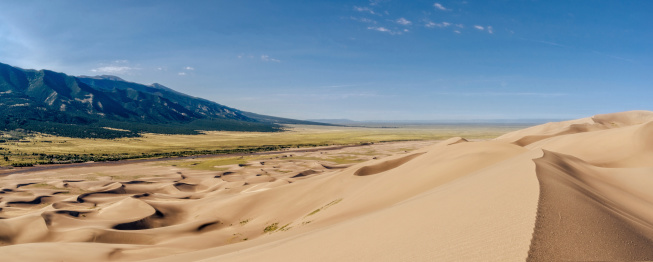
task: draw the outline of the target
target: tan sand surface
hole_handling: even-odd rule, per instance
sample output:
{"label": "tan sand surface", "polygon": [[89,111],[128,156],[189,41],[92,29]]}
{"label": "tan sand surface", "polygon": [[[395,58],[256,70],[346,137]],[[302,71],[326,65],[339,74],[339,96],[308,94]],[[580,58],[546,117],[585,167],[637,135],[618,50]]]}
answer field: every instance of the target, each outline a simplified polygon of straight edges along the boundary
{"label": "tan sand surface", "polygon": [[284,152],[274,155],[241,158],[236,165],[226,160],[190,160],[62,169],[3,176],[0,180],[0,255],[9,261],[429,261],[482,261],[653,260],[653,161],[653,111],[631,111],[543,125],[509,133],[493,140],[471,142],[459,137],[444,141],[384,143],[336,150],[298,153]]}

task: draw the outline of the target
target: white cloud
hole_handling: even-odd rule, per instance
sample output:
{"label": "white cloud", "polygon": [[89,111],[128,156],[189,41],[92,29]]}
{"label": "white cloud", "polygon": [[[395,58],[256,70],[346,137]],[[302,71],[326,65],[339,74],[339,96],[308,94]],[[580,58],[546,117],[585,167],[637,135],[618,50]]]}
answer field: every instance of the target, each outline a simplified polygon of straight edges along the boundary
{"label": "white cloud", "polygon": [[188,66],[183,69],[188,70],[191,71],[195,69],[192,67]]}
{"label": "white cloud", "polygon": [[397,19],[396,22],[396,23],[406,26],[412,24],[412,22],[402,17],[402,18]]}
{"label": "white cloud", "polygon": [[385,27],[367,27],[367,29],[376,31],[381,32],[387,33],[393,35],[400,35],[404,33],[405,32],[409,32],[409,30],[407,29],[403,29],[400,31],[396,31],[389,29]]}
{"label": "white cloud", "polygon": [[438,9],[441,10],[446,11],[450,9],[445,8],[442,4],[438,3],[434,3],[434,5],[433,6]]}
{"label": "white cloud", "polygon": [[492,26],[486,26],[486,27],[478,25],[474,25],[473,27],[478,30],[482,31],[486,31],[486,29],[489,34],[493,34],[494,32],[494,30]]}
{"label": "white cloud", "polygon": [[89,70],[95,73],[108,74],[128,74],[136,70],[140,70],[140,68],[136,68],[127,66],[102,66],[104,67],[100,67]]}
{"label": "white cloud", "polygon": [[457,34],[461,34],[461,31],[457,30],[452,31]]}
{"label": "white cloud", "polygon": [[354,6],[353,10],[360,12],[367,12],[371,14],[376,14],[373,10],[367,7],[362,7]]}
{"label": "white cloud", "polygon": [[185,76],[188,74],[185,72],[179,72],[178,75],[181,76]]}
{"label": "white cloud", "polygon": [[436,27],[443,28],[453,25],[451,23],[447,22],[435,23],[431,21],[430,21],[425,24],[425,27],[432,28]]}
{"label": "white cloud", "polygon": [[455,24],[455,26],[460,28],[464,28],[464,25],[462,24]]}
{"label": "white cloud", "polygon": [[391,33],[392,31],[384,27],[368,27],[367,29],[373,30],[381,32],[386,32]]}
{"label": "white cloud", "polygon": [[370,1],[369,5],[372,6],[374,6],[378,4],[378,3],[382,1],[380,0],[370,0],[369,3]]}
{"label": "white cloud", "polygon": [[281,62],[280,60],[272,58],[267,55],[261,55],[261,57],[260,57],[262,61],[267,62]]}
{"label": "white cloud", "polygon": [[366,18],[362,18],[350,17],[351,20],[352,18],[352,20],[361,22],[366,23],[376,24],[377,22],[374,20]]}
{"label": "white cloud", "polygon": [[125,75],[130,75],[137,71],[142,69],[142,68],[131,66],[129,60],[121,59],[119,60],[115,60],[108,63],[99,63],[98,67],[90,69],[91,72],[99,74]]}

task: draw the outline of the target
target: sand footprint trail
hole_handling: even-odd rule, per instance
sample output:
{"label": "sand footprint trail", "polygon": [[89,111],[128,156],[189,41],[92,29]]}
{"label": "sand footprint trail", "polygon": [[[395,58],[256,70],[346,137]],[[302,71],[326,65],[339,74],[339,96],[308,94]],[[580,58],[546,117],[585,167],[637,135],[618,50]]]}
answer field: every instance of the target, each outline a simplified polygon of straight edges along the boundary
{"label": "sand footprint trail", "polygon": [[[540,182],[540,193],[536,225],[529,253],[529,261],[636,261],[653,260],[653,242],[650,238],[653,234],[653,217],[651,213],[652,204],[629,190],[619,180],[625,177],[612,178],[616,176],[626,175],[626,179],[636,177],[621,170],[604,169],[590,165],[579,159],[546,151],[543,157],[535,160],[537,167],[537,175]],[[653,169],[645,169],[650,175]]]}

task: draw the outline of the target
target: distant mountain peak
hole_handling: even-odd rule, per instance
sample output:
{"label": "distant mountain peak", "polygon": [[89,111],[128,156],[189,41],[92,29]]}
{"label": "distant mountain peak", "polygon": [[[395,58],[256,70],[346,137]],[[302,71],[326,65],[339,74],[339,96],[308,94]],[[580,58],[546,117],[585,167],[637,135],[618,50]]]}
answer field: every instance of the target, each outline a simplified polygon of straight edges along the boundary
{"label": "distant mountain peak", "polygon": [[149,85],[150,87],[163,90],[176,92],[178,92],[168,87],[158,83],[153,83]]}

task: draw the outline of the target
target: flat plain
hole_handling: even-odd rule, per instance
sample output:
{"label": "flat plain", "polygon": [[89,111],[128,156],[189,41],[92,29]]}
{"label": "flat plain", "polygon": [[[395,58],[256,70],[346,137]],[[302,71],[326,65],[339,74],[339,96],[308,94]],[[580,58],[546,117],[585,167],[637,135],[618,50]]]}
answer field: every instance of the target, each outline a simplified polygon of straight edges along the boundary
{"label": "flat plain", "polygon": [[222,132],[212,131],[197,135],[167,135],[147,133],[135,138],[105,139],[86,139],[61,137],[39,134],[18,134],[5,132],[0,140],[4,140],[0,145],[0,166],[43,164],[52,163],[83,162],[95,160],[112,160],[174,156],[182,156],[217,153],[263,151],[276,150],[284,148],[311,147],[333,145],[348,145],[396,141],[433,140],[441,140],[456,136],[462,136],[472,139],[486,139],[495,137],[507,132],[527,127],[523,124],[472,125],[468,124],[444,125],[390,125],[386,127],[354,127],[286,125],[286,132]]}

